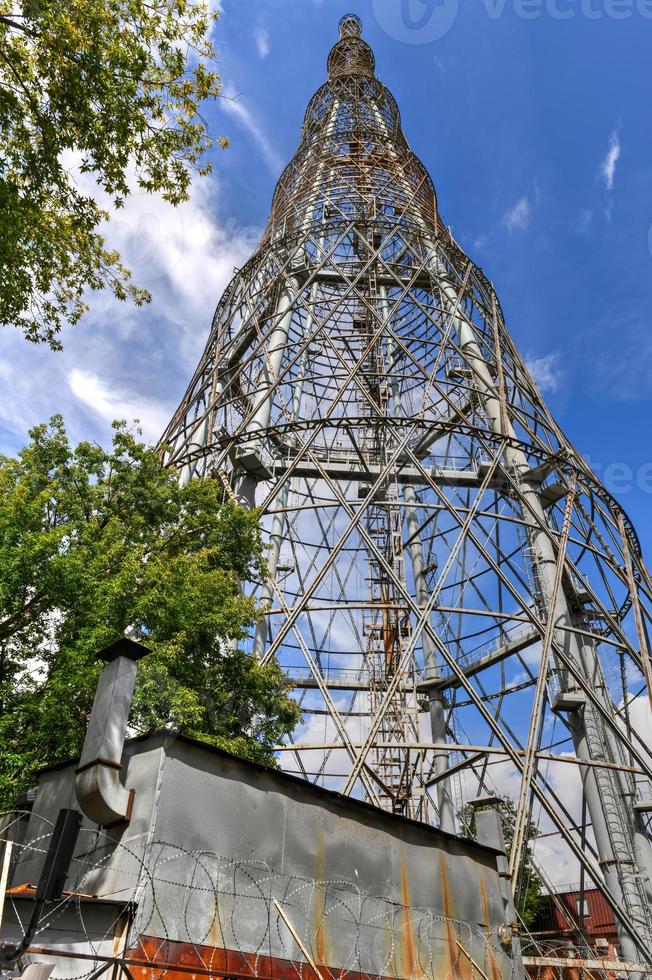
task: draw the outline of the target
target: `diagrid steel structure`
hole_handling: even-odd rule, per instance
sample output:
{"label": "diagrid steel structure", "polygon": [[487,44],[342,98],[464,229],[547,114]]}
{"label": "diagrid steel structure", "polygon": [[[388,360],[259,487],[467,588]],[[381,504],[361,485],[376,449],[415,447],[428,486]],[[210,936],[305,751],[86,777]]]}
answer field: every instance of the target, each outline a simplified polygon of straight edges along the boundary
{"label": "diagrid steel structure", "polygon": [[385,808],[456,831],[463,801],[512,786],[518,803],[510,868],[518,891],[528,823],[533,814],[578,866],[583,881],[599,885],[617,914],[623,956],[634,962],[652,962],[652,854],[648,832],[651,760],[636,720],[646,715],[652,685],[647,626],[652,614],[652,587],[629,519],[558,428],[508,334],[492,284],[461,250],[440,218],[433,183],[405,139],[396,102],[374,74],[374,58],[355,16],[348,15],[328,59],[328,78],[308,105],[298,150],[278,182],[267,227],[258,249],[231,282],[218,306],[206,350],[164,438],[167,462],[183,476],[219,479],[225,493],[261,510],[269,545],[269,577],[256,591],[267,612],[251,642],[258,658],[277,658],[295,684],[306,723],[281,753],[287,767]]}

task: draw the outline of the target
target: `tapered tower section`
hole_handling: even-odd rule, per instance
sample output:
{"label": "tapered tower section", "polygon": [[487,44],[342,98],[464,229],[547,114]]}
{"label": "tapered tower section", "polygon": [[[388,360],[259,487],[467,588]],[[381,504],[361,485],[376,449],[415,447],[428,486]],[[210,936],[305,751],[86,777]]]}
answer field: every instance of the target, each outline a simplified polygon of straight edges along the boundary
{"label": "tapered tower section", "polygon": [[546,847],[576,863],[578,878],[601,887],[618,917],[622,954],[631,961],[652,960],[650,812],[650,756],[636,721],[649,711],[650,659],[647,635],[652,589],[628,518],[558,429],[510,338],[492,285],[455,242],[439,216],[434,185],[402,133],[397,102],[375,76],[375,63],[356,16],[346,16],[328,60],[328,79],[308,105],[298,151],[278,182],[264,239],[222,296],[202,360],[164,437],[168,462],[187,478],[215,477],[226,494],[261,509],[268,542],[269,577],[256,591],[267,612],[251,641],[256,656],[282,664],[304,709],[304,725],[280,754],[285,767],[383,807],[457,832],[471,799],[509,792],[518,802],[510,869],[518,896],[527,824],[532,817],[548,835]]}

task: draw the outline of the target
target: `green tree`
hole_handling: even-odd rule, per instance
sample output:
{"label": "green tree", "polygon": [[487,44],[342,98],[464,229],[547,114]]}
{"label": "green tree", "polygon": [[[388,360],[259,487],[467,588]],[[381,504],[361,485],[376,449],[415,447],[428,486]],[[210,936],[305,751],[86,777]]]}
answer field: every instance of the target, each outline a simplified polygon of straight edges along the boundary
{"label": "green tree", "polygon": [[108,249],[98,227],[108,216],[93,198],[82,193],[71,175],[71,160],[94,178],[100,191],[107,193],[115,208],[120,208],[134,186],[176,205],[187,198],[193,172],[208,173],[205,153],[214,142],[226,146],[226,140],[212,140],[200,111],[201,103],[220,94],[220,80],[212,65],[215,53],[209,35],[215,16],[202,0],[0,0],[0,208],[3,218],[0,236],[0,323],[19,326],[29,339],[59,347],[58,334],[63,324],[76,322],[86,310],[85,291],[109,287],[117,297],[141,304],[150,298],[146,290],[136,287],[116,251]]}
{"label": "green tree", "polygon": [[257,579],[265,572],[257,514],[225,501],[212,479],[180,486],[176,474],[163,467],[158,452],[144,445],[121,423],[116,423],[111,451],[85,441],[72,449],[59,416],[31,431],[31,443],[15,458],[0,458],[0,811],[33,782],[35,769],[75,756],[80,751],[99,670],[96,653],[128,628],[153,651],[140,662],[131,720],[134,734],[169,726],[252,759],[273,764],[272,746],[295,726],[300,712],[277,665],[262,665],[237,648],[258,618],[254,602],[243,594],[240,583]]}
{"label": "green tree", "polygon": [[[539,830],[533,822],[529,821],[526,830],[526,844],[521,872],[519,892],[516,897],[515,904],[517,914],[526,930],[531,927],[546,902],[543,882],[534,865],[531,842],[539,835]],[[516,808],[513,800],[505,796],[501,801],[500,809],[507,856],[510,857],[516,814]],[[476,835],[475,824],[475,807],[468,805],[462,809],[462,835],[474,839]]]}

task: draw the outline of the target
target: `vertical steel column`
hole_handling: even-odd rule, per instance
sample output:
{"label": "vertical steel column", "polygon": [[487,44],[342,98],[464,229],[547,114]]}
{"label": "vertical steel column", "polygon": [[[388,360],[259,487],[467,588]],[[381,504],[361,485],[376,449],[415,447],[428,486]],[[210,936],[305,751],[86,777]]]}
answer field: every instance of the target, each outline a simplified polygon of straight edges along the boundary
{"label": "vertical steel column", "polygon": [[[418,519],[417,506],[418,502],[414,486],[409,484],[404,487],[405,519],[417,603],[421,608],[427,604],[429,596],[424,570],[423,550]],[[442,692],[433,687],[427,696],[432,742],[440,744],[447,742],[445,705]],[[450,780],[442,779],[437,782],[437,796],[440,829],[450,833],[456,832],[454,805],[450,793]],[[427,630],[421,630],[421,637],[426,679],[436,679],[438,672],[435,648],[432,638]],[[404,415],[396,375],[390,372],[390,385],[393,412],[396,417]],[[435,750],[433,768],[437,775],[447,771],[449,762],[447,751]],[[387,323],[390,315],[386,287],[381,286],[379,292],[384,318]],[[388,334],[387,346],[390,363],[394,352],[393,340]]]}
{"label": "vertical steel column", "polygon": [[273,400],[273,388],[278,379],[281,366],[287,347],[289,329],[293,314],[293,304],[299,290],[299,284],[296,278],[290,277],[286,282],[280,294],[275,314],[277,322],[272,330],[267,344],[262,344],[263,363],[257,385],[252,398],[254,411],[245,429],[247,440],[238,447],[235,460],[236,478],[235,493],[241,503],[248,508],[254,508],[257,482],[256,470],[263,462],[261,458],[262,442],[260,437],[269,424]]}
{"label": "vertical steel column", "polygon": [[[288,501],[290,485],[289,481],[285,481],[274,508],[281,513],[274,513],[270,532],[269,549],[267,562],[269,575],[261,591],[260,602],[264,605],[272,601],[281,546],[287,527],[287,517],[284,511]],[[323,161],[317,169],[311,193],[308,197],[301,227],[302,236],[307,233],[312,217],[311,212],[322,191],[321,186],[325,165]],[[294,385],[292,407],[292,417],[295,421],[300,417],[303,383],[308,360],[308,347],[300,359],[298,376]],[[263,618],[256,627],[253,645],[253,653],[259,658],[263,657],[267,635],[267,622]],[[339,104],[338,100],[334,100],[331,110],[329,123],[326,129],[326,137],[331,139],[335,126]],[[304,341],[309,337],[314,321],[311,305],[303,337]],[[317,285],[313,285],[310,290],[311,304],[315,303],[317,298]],[[324,234],[323,229],[319,239],[320,248],[324,246]],[[247,500],[251,500],[253,496],[250,487]],[[284,336],[287,340],[287,329]]]}
{"label": "vertical steel column", "polygon": [[[257,386],[253,399],[256,410],[246,427],[247,434],[253,436],[264,431],[269,423],[273,398],[270,390],[278,377],[287,343],[289,328],[293,314],[292,305],[299,291],[299,281],[292,277],[287,280],[281,294],[276,312],[279,320],[271,335],[266,351],[263,379]],[[323,193],[322,182],[326,164],[323,160],[319,165],[313,178],[311,190],[307,196],[300,231],[303,236],[307,235],[313,215],[312,209]],[[250,472],[244,472],[241,465],[239,474],[236,464],[236,494],[241,503],[250,508],[254,508],[257,477]],[[252,438],[239,448],[237,456],[241,461],[260,454],[260,441]],[[339,102],[335,99],[331,107],[325,133],[327,140],[332,137],[336,124]],[[324,235],[322,230],[319,246],[323,247]],[[278,534],[282,535],[282,528],[278,528]],[[314,300],[314,286],[311,294]]]}
{"label": "vertical steel column", "polygon": [[[419,531],[416,491],[412,485],[406,485],[404,489],[404,497],[406,505],[406,523],[414,579],[416,598],[420,608],[428,603],[429,594],[424,572],[423,549]],[[430,724],[433,743],[441,744],[447,741],[445,703],[440,689],[432,688],[428,695]],[[436,783],[440,828],[452,834],[456,832],[454,804],[450,792],[450,779],[440,779]],[[423,630],[421,634],[426,679],[435,680],[439,674],[434,644],[428,631]],[[447,751],[434,750],[434,771],[438,776],[448,769],[449,760]]]}
{"label": "vertical steel column", "polygon": [[[268,576],[261,591],[260,601],[262,605],[272,602],[281,546],[287,531],[287,516],[285,512],[289,496],[290,481],[286,480],[275,503],[275,511],[273,515],[270,533],[268,559]],[[294,384],[292,406],[292,417],[296,420],[300,415],[303,386],[308,360],[308,347],[300,358],[298,375]],[[253,654],[260,659],[264,654],[267,637],[267,623],[265,617],[258,622],[254,635]],[[309,315],[303,337],[304,341],[309,336],[313,321],[312,311]],[[316,287],[312,287],[313,302],[315,297]]]}
{"label": "vertical steel column", "polygon": [[[635,879],[627,866],[634,861],[634,844],[630,827],[621,825],[622,802],[617,778],[611,771],[587,765],[583,778],[587,804],[596,840],[600,862],[607,884],[633,918],[639,922],[645,946],[652,946],[652,935],[649,924],[649,909],[641,905],[641,892]],[[554,591],[556,556],[551,533],[544,529],[547,523],[539,492],[527,479],[529,466],[523,450],[510,445],[505,451],[506,466],[518,477],[522,494],[532,512],[524,516],[536,562],[535,574],[548,602]],[[489,368],[483,357],[472,327],[458,309],[455,319],[459,345],[475,376],[489,422],[495,434],[502,434],[501,406]],[[595,649],[591,643],[580,644],[576,635],[563,628],[574,625],[566,594],[568,586],[565,582],[557,593],[554,603],[547,612],[558,626],[555,632],[555,640],[573,660],[592,685],[602,676]],[[604,746],[606,741],[603,724],[592,705],[587,704],[582,711],[569,713],[569,722],[578,758],[594,762],[596,746]],[[457,297],[440,264],[437,270],[441,292],[450,310],[454,310]],[[624,930],[619,929],[619,939],[623,953],[628,960],[638,961],[639,949]],[[615,798],[613,813],[606,814],[605,793]],[[623,845],[628,853],[617,853],[613,840]],[[515,439],[513,428],[508,418],[507,436]]]}
{"label": "vertical steel column", "polygon": [[[205,449],[208,441],[208,415],[206,415],[194,429],[187,448],[191,450],[195,447],[198,449]],[[194,469],[196,468],[196,462],[187,462],[180,471],[179,481],[182,486],[187,485],[192,478]]]}
{"label": "vertical steel column", "polygon": [[[417,600],[420,606],[425,605],[428,599],[428,590],[423,571],[423,547],[418,531],[418,516],[415,508],[416,502],[416,493],[413,486],[407,485],[404,489],[406,524],[410,546],[410,553]],[[434,743],[441,744],[447,741],[446,726],[446,712],[443,693],[440,689],[432,688],[428,693],[431,734]],[[451,833],[456,833],[455,810],[450,791],[450,779],[442,779],[436,783],[440,825],[441,829]],[[428,679],[437,677],[438,668],[434,645],[428,631],[423,630],[422,635],[425,675]],[[445,751],[435,751],[433,761],[434,772],[439,775],[449,767],[449,756]],[[376,105],[373,112],[379,130],[387,139],[389,136],[387,126]],[[403,185],[407,200],[411,197],[412,192],[399,168],[399,180]],[[429,230],[421,220],[418,225],[421,232],[429,243]],[[400,411],[400,399],[396,409]],[[386,295],[386,291],[383,286],[382,293]]]}

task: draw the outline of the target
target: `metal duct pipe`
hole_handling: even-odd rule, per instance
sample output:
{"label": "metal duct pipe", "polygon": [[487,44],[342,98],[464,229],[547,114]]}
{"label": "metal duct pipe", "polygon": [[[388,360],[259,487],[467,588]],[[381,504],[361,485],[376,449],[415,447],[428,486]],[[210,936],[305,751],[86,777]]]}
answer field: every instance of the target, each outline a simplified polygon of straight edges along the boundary
{"label": "metal duct pipe", "polygon": [[81,810],[91,821],[103,826],[129,821],[132,807],[134,791],[126,788],[121,781],[120,774],[125,736],[136,677],[137,661],[150,651],[144,645],[123,637],[99,652],[98,658],[106,662],[98,681],[79,766],[76,771],[76,795]]}
{"label": "metal duct pipe", "polygon": [[522,954],[518,923],[509,878],[509,864],[506,854],[506,848],[500,809],[502,802],[499,798],[485,797],[476,799],[472,804],[475,816],[475,837],[478,842],[485,844],[502,852],[497,858],[497,869],[500,877],[505,913],[505,922],[498,930],[499,939],[504,946],[510,948],[515,977],[526,977],[522,959]]}

